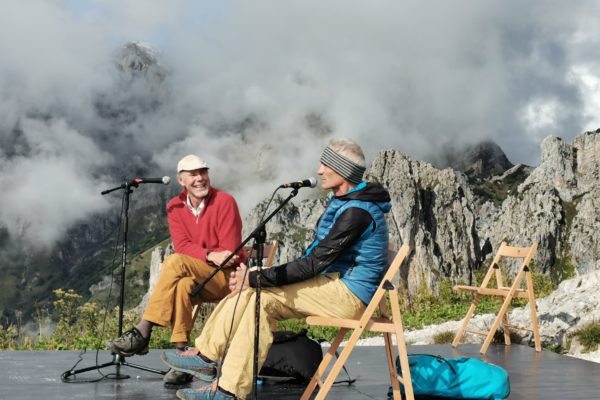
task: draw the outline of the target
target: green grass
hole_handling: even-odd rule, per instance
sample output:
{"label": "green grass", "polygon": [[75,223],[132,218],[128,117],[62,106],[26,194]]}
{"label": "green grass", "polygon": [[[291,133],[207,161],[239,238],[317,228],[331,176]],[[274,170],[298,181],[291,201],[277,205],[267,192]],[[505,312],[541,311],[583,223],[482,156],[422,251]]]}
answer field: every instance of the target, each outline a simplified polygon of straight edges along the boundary
{"label": "green grass", "polygon": [[558,344],[553,344],[543,348],[542,350],[547,351],[553,352],[559,354],[565,354],[566,352],[566,350],[562,345]]}
{"label": "green grass", "polygon": [[580,328],[574,332],[569,336],[573,337],[577,337],[582,345],[584,346],[584,352],[592,352],[597,350],[600,343],[600,323],[594,322]]}
{"label": "green grass", "polygon": [[503,181],[495,180],[496,181],[487,180],[480,182],[472,181],[470,182],[471,188],[474,194],[479,197],[493,202],[495,206],[500,206],[508,196],[516,194],[518,186],[526,180],[527,174],[522,171],[507,176]]}
{"label": "green grass", "polygon": [[433,340],[434,344],[448,344],[452,343],[453,340],[455,335],[455,332],[451,331],[445,331],[437,334],[433,336]]}
{"label": "green grass", "polygon": [[556,259],[554,263],[550,269],[550,273],[549,277],[554,287],[556,287],[564,280],[572,278],[576,276],[576,269],[574,264],[570,256],[564,256]]}

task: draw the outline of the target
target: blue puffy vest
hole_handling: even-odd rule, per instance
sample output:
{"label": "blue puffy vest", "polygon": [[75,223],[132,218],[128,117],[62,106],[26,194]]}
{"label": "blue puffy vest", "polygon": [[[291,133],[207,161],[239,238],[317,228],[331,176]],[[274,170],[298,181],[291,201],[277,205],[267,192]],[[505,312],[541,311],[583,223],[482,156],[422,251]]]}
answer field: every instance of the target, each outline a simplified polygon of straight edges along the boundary
{"label": "blue puffy vest", "polygon": [[[347,209],[351,207],[357,207],[363,209],[369,213],[374,221],[351,247],[340,254],[334,261],[323,273],[339,272],[341,279],[350,290],[354,294],[365,304],[369,303],[381,280],[387,267],[388,230],[384,215],[391,209],[391,204],[387,202],[373,202],[360,200],[360,194],[358,193],[358,199],[346,200],[331,196],[329,204],[322,216],[316,228],[316,240],[306,252],[307,256],[320,240],[324,239],[339,216]],[[363,182],[351,190],[347,194],[365,189],[367,183]]]}

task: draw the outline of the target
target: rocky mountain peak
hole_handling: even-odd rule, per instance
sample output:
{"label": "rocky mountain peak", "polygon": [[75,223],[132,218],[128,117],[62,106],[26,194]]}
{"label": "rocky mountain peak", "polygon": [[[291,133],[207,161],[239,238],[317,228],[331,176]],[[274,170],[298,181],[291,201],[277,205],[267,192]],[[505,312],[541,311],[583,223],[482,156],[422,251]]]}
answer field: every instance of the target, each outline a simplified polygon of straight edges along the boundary
{"label": "rocky mountain peak", "polygon": [[122,47],[116,54],[114,62],[119,70],[131,76],[141,76],[162,81],[166,74],[165,70],[161,65],[159,61],[158,54],[150,45],[139,42],[129,42]]}
{"label": "rocky mountain peak", "polygon": [[571,144],[566,143],[560,138],[553,136],[549,136],[543,140],[541,147],[541,163],[518,190],[523,191],[532,185],[536,185],[546,188],[553,188],[557,190],[560,197],[563,201],[571,201],[575,198],[589,192],[597,187],[600,176],[600,129],[594,131],[586,132],[574,138]]}
{"label": "rocky mountain peak", "polygon": [[437,163],[440,167],[450,167],[455,170],[462,172],[472,179],[482,179],[501,174],[514,166],[508,159],[502,149],[494,141],[486,140],[466,147],[461,149],[455,149],[453,148],[447,149],[441,157],[441,162]]}

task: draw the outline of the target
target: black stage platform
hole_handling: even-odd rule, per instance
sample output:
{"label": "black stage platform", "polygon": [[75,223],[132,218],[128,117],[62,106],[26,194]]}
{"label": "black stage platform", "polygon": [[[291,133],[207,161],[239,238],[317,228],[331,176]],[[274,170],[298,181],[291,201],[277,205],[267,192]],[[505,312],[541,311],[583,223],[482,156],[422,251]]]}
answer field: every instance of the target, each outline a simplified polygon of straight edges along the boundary
{"label": "black stage platform", "polygon": [[[61,381],[60,375],[77,361],[79,352],[75,351],[0,351],[0,399],[22,400],[41,399],[48,400],[61,399],[125,399],[130,400],[153,399],[175,399],[175,390],[163,388],[162,376],[123,366],[122,372],[133,376],[125,381],[105,380],[95,383],[68,384]],[[485,360],[504,367],[509,373],[512,391],[509,399],[543,399],[600,399],[600,364],[572,358],[549,352],[536,353],[533,348],[517,345],[507,347],[500,345],[490,347]],[[340,384],[334,387],[327,398],[343,400],[385,399],[389,384],[383,347],[357,347],[347,365],[352,376],[358,378],[353,386]],[[426,345],[422,346],[409,346],[409,353],[423,353],[454,357],[462,356],[479,357],[479,345],[463,345],[456,351],[448,345]],[[259,388],[259,399],[298,399],[303,391],[302,387],[286,384],[269,384],[265,383]],[[164,366],[159,357],[160,350],[152,350],[148,355],[129,358],[129,362],[160,369]],[[86,353],[77,368],[93,365],[95,361],[95,351]],[[110,361],[111,355],[103,350],[100,354],[100,363]],[[99,376],[95,370],[78,376],[78,378],[94,378]],[[116,371],[114,367],[102,369],[105,374]]]}

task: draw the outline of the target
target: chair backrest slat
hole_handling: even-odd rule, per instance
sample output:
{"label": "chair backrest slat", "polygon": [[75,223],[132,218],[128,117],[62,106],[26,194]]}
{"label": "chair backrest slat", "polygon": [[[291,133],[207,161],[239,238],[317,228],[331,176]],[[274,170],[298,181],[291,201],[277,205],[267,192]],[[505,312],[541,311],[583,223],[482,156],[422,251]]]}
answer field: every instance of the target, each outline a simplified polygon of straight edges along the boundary
{"label": "chair backrest slat", "polygon": [[520,258],[524,258],[530,253],[531,249],[531,247],[514,247],[508,246],[504,245],[506,246],[501,246],[498,252],[501,256],[505,257]]}

